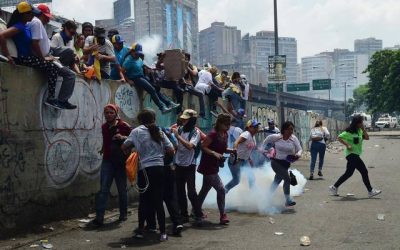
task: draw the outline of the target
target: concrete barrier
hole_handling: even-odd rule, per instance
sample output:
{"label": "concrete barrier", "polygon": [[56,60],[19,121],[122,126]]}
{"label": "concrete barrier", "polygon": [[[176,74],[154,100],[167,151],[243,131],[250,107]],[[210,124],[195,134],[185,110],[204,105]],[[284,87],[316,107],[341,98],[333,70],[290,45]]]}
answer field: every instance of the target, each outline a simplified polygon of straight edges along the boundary
{"label": "concrete barrier", "polygon": [[[137,113],[144,107],[155,108],[149,96],[126,84],[121,84],[115,81],[87,82],[78,76],[71,103],[79,105],[76,110],[55,110],[42,104],[47,94],[47,84],[45,78],[39,73],[31,68],[16,66],[0,63],[0,235],[28,228],[30,225],[44,223],[57,219],[85,216],[94,208],[94,196],[99,188],[99,173],[101,162],[101,156],[98,152],[102,145],[101,125],[103,121],[103,107],[108,103],[116,103],[122,108],[121,117],[134,125]],[[296,124],[296,133],[305,146],[310,128],[314,120],[311,114],[302,111],[286,109],[286,116]],[[247,106],[247,114],[265,124],[268,117],[277,120],[275,109],[260,103],[249,102]],[[172,113],[163,116],[157,111],[158,116],[157,121],[160,126],[168,126],[176,121],[176,114]],[[208,115],[208,119],[200,119],[199,126],[205,130],[210,130],[214,120]],[[198,100],[185,96],[184,107],[198,109]],[[334,120],[327,120],[328,127],[333,132],[343,126]]]}

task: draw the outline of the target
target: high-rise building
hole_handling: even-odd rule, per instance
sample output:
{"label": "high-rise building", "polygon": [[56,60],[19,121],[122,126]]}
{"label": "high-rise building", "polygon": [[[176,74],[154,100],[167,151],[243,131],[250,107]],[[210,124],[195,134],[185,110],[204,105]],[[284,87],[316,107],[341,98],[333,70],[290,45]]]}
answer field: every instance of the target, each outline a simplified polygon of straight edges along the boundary
{"label": "high-rise building", "polygon": [[[251,64],[254,64],[264,68],[268,68],[268,57],[275,55],[275,43],[274,32],[270,31],[261,31],[257,32],[255,36],[249,36],[248,40],[248,44],[250,52],[250,61]],[[286,55],[286,76],[287,82],[296,82],[297,74],[297,41],[295,38],[285,37],[279,37],[279,55]]]}
{"label": "high-rise building", "polygon": [[241,31],[234,26],[227,26],[222,22],[213,22],[210,27],[200,31],[199,38],[199,55],[201,64],[210,63],[214,65],[220,65],[233,64],[237,62],[239,58],[239,53],[241,45]]}
{"label": "high-rise building", "polygon": [[370,57],[376,52],[383,49],[383,41],[381,40],[376,39],[372,37],[371,38],[361,39],[356,39],[354,42],[354,52],[361,54],[368,54],[369,58]]}
{"label": "high-rise building", "polygon": [[135,32],[135,39],[140,40],[149,36],[160,36],[162,41],[161,49],[177,48],[182,49],[192,54],[192,59],[194,62],[198,62],[198,0],[156,0],[134,0]]}
{"label": "high-rise building", "polygon": [[134,15],[133,17],[134,11],[134,4],[133,0],[118,0],[113,3],[114,15],[114,19],[117,24],[119,24],[123,22],[127,19],[134,19]]}

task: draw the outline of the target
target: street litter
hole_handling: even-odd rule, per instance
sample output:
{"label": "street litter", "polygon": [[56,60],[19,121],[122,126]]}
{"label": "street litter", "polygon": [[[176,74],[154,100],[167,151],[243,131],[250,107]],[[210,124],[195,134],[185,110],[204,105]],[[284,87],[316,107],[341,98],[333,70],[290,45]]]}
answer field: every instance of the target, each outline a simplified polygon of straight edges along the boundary
{"label": "street litter", "polygon": [[47,241],[49,240],[40,240],[40,241],[42,248],[47,249],[52,249],[53,247],[53,245],[52,244]]}
{"label": "street litter", "polygon": [[79,219],[78,222],[84,223],[88,223],[92,220],[88,219]]}
{"label": "street litter", "polygon": [[385,214],[378,214],[377,216],[377,220],[382,221],[386,220],[385,219]]}
{"label": "street litter", "polygon": [[88,218],[95,218],[96,216],[96,214],[94,213],[90,214],[89,213]]}
{"label": "street litter", "polygon": [[40,246],[37,244],[33,244],[29,246],[31,247],[29,248],[36,248]]}
{"label": "street litter", "polygon": [[275,232],[274,234],[278,236],[281,236],[285,234],[282,232]]}
{"label": "street litter", "polygon": [[269,223],[271,224],[275,224],[275,222],[274,218],[270,217],[269,218]]}
{"label": "street litter", "polygon": [[374,166],[369,166],[368,168],[372,169],[376,167]]}
{"label": "street litter", "polygon": [[379,147],[379,145],[375,145],[375,147]]}
{"label": "street litter", "polygon": [[311,244],[310,238],[307,236],[303,236],[300,238],[301,246],[310,246]]}
{"label": "street litter", "polygon": [[90,240],[86,240],[86,242],[90,242]]}
{"label": "street litter", "polygon": [[127,248],[126,245],[121,245],[121,248]]}
{"label": "street litter", "polygon": [[349,193],[348,192],[346,196],[348,197],[352,197],[356,195],[355,194]]}

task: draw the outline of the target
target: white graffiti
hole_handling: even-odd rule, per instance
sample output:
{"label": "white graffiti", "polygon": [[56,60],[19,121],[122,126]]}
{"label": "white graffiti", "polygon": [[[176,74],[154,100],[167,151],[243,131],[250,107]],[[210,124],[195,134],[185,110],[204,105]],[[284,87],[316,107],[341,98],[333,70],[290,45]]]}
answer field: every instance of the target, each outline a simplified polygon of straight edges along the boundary
{"label": "white graffiti", "polygon": [[139,97],[135,88],[133,88],[128,84],[127,84],[120,85],[115,94],[115,101],[116,105],[118,105],[125,116],[131,119],[134,119],[138,113],[140,109],[140,101]]}

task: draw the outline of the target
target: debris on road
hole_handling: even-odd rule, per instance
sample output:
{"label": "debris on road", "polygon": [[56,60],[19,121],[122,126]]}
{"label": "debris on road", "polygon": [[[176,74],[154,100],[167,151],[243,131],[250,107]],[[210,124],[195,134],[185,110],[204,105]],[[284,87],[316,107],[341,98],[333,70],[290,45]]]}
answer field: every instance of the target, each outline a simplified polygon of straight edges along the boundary
{"label": "debris on road", "polygon": [[275,222],[274,218],[270,217],[269,218],[269,223],[271,224],[275,224]]}
{"label": "debris on road", "polygon": [[311,241],[309,237],[307,236],[303,236],[300,238],[301,246],[309,246],[311,245]]}
{"label": "debris on road", "polygon": [[275,232],[274,234],[278,236],[281,236],[285,234],[282,232]]}
{"label": "debris on road", "polygon": [[88,223],[92,220],[88,219],[78,219],[78,222],[84,223]]}
{"label": "debris on road", "polygon": [[47,241],[49,240],[40,240],[40,241],[42,248],[47,249],[52,249],[53,247],[53,245],[52,244]]}
{"label": "debris on road", "polygon": [[348,197],[352,197],[356,195],[352,193],[347,193],[346,197],[347,196]]}
{"label": "debris on road", "polygon": [[377,216],[377,220],[382,221],[386,220],[385,219],[385,214],[378,214]]}
{"label": "debris on road", "polygon": [[28,247],[32,248],[36,248],[40,246],[37,244],[33,244]]}
{"label": "debris on road", "polygon": [[125,245],[121,245],[121,248],[127,248],[127,246]]}

